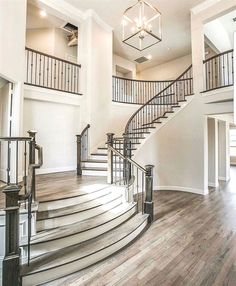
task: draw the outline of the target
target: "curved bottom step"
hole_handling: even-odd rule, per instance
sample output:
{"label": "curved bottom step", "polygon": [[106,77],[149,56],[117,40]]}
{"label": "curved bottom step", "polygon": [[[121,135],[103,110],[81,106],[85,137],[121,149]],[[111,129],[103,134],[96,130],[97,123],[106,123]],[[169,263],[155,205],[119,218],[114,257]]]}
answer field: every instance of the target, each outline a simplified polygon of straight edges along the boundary
{"label": "curved bottom step", "polygon": [[29,267],[23,266],[21,274],[22,278],[22,285],[25,286],[39,285],[65,276],[83,269],[96,263],[101,260],[110,256],[123,248],[135,239],[146,227],[148,223],[148,215],[137,214],[132,218],[115,229],[110,231],[107,233],[89,241],[78,245],[66,248],[59,252],[51,253],[35,259],[33,259]]}

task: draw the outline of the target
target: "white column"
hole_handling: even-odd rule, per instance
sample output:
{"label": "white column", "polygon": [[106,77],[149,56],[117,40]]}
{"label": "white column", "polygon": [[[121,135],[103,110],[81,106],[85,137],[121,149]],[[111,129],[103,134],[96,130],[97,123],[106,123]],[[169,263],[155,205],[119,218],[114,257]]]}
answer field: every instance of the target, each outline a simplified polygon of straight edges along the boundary
{"label": "white column", "polygon": [[219,174],[219,180],[228,181],[230,178],[230,161],[229,142],[229,125],[227,122],[223,121],[219,121],[218,124],[218,132],[219,138],[218,142],[219,146],[219,153],[218,151],[219,159],[219,166],[218,170]]}
{"label": "white column", "polygon": [[[234,72],[234,122],[236,125],[236,90],[235,86],[236,82],[236,72]],[[233,62],[234,67],[234,71],[236,71],[236,57],[235,59],[236,50],[235,52],[236,46],[236,32],[234,32],[234,64]]]}
{"label": "white column", "polygon": [[217,119],[213,118],[208,118],[208,185],[211,187],[218,187],[219,183],[218,182],[218,123]]}

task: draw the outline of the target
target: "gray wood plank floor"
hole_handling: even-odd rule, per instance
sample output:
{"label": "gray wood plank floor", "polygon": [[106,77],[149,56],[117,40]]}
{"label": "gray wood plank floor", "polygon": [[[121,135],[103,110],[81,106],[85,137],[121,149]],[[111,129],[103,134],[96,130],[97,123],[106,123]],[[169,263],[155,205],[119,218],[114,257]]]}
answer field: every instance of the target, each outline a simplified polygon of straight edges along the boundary
{"label": "gray wood plank floor", "polygon": [[147,231],[134,243],[127,248],[112,257],[84,270],[59,280],[47,284],[47,286],[108,285],[131,285],[180,286],[195,286],[199,285],[204,286],[212,285],[217,286],[236,286],[236,168],[231,168],[231,180],[228,184],[222,183],[218,189],[212,189],[209,195],[205,197],[186,193],[167,191],[156,191],[154,196],[155,204],[155,221]]}

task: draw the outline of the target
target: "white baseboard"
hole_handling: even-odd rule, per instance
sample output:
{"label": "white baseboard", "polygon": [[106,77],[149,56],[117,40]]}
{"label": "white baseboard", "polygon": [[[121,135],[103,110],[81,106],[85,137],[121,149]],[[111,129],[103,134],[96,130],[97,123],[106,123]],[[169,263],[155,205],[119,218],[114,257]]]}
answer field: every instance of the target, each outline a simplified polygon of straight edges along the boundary
{"label": "white baseboard", "polygon": [[218,177],[219,180],[224,181],[226,182],[230,180],[230,178],[224,177]]}
{"label": "white baseboard", "polygon": [[208,186],[211,187],[215,187],[215,188],[219,186],[219,182],[214,182],[216,183],[210,182],[208,182]]}
{"label": "white baseboard", "polygon": [[76,170],[76,166],[67,166],[65,167],[50,168],[40,169],[36,170],[36,174],[42,174],[55,173],[59,172],[74,171]]}
{"label": "white baseboard", "polygon": [[154,191],[157,190],[161,190],[166,191],[164,190],[175,191],[179,191],[193,193],[195,194],[206,195],[208,194],[208,190],[207,190],[192,188],[177,186],[154,186]]}

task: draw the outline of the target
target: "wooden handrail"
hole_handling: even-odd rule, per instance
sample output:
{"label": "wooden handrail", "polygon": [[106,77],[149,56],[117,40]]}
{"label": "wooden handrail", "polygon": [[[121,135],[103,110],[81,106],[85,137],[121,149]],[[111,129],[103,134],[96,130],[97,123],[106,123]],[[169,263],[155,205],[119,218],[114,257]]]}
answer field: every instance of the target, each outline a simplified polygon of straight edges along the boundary
{"label": "wooden handrail", "polygon": [[205,63],[212,60],[213,59],[221,56],[232,52],[235,50],[232,49],[230,50],[228,50],[226,51],[213,56],[205,60],[203,60],[203,63]]}
{"label": "wooden handrail", "polygon": [[63,58],[56,57],[52,55],[38,51],[39,50],[35,50],[31,48],[25,47],[25,50],[29,51],[45,56],[49,57],[53,59],[59,60],[59,61],[73,65],[78,67],[81,68],[81,64],[77,64],[73,62],[67,60],[61,59]]}
{"label": "wooden handrail", "polygon": [[159,82],[161,83],[166,82],[170,82],[175,80],[142,80],[134,79],[126,78],[112,75],[114,76],[111,77],[123,80],[131,81],[136,82],[149,82],[153,83],[154,82],[159,83]]}
{"label": "wooden handrail", "polygon": [[82,131],[80,135],[82,137],[86,131],[90,128],[90,124],[87,124],[87,125]]}
{"label": "wooden handrail", "polygon": [[109,145],[108,144],[108,148],[113,152],[119,156],[124,160],[126,160],[136,167],[141,171],[144,173],[146,173],[146,171],[143,167],[133,160],[131,158],[127,157],[126,157],[123,155],[117,150],[113,147]]}
{"label": "wooden handrail", "polygon": [[141,110],[150,103],[156,98],[158,98],[158,96],[167,90],[173,85],[177,82],[178,82],[180,78],[192,68],[192,65],[190,65],[180,76],[165,88],[152,98],[149,100],[136,111],[130,118],[127,123],[125,129],[125,133],[123,134],[127,134],[128,132],[129,125],[132,120],[139,112]]}

